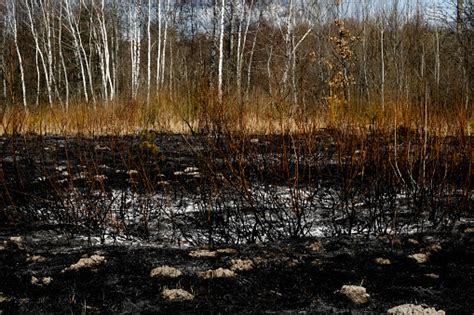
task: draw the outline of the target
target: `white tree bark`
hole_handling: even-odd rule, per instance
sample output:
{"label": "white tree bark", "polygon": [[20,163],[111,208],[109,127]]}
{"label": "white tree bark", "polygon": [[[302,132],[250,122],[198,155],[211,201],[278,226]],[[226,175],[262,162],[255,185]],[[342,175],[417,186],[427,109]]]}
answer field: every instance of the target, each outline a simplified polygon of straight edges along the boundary
{"label": "white tree bark", "polygon": [[78,64],[79,64],[80,72],[82,80],[82,87],[84,95],[85,100],[88,104],[89,100],[89,97],[87,83],[87,76],[85,70],[84,61],[83,59],[81,46],[79,29],[71,6],[71,0],[65,0],[66,16],[69,28],[68,30],[73,39],[74,53],[76,59]]}
{"label": "white tree bark", "polygon": [[130,28],[132,32],[131,36],[130,54],[131,52],[131,76],[132,98],[136,99],[138,96],[139,87],[141,55],[141,29],[140,25],[141,9],[141,0],[133,1],[131,0],[129,8],[129,22]]}
{"label": "white tree bark", "polygon": [[157,94],[160,86],[161,78],[160,79],[161,73],[161,58],[162,38],[162,0],[157,0],[158,2],[158,34],[157,51],[157,55],[156,76],[156,92]]}
{"label": "white tree bark", "polygon": [[46,51],[47,58],[48,74],[47,72],[48,79],[50,86],[48,93],[48,98],[50,92],[52,95],[52,89],[56,89],[58,100],[60,97],[57,87],[55,83],[55,79],[53,69],[53,65],[54,61],[53,59],[52,32],[51,19],[52,19],[51,15],[52,5],[51,0],[38,0],[41,7],[41,11],[43,22],[43,31],[46,35],[45,51]]}
{"label": "white tree bark", "polygon": [[437,87],[439,88],[440,80],[440,70],[441,66],[440,59],[440,46],[439,31],[437,27],[435,34],[435,43],[436,47],[435,62],[435,78]]}
{"label": "white tree bark", "polygon": [[170,0],[167,0],[165,16],[165,21],[164,28],[163,33],[164,31],[163,38],[163,44],[161,60],[161,67],[160,65],[161,71],[161,80],[160,84],[162,85],[164,84],[165,74],[166,57],[166,53],[168,41],[168,24],[170,9]]}
{"label": "white tree bark", "polygon": [[[112,28],[112,33],[113,37],[111,40],[112,44],[111,65],[112,71],[111,76],[112,76],[111,80],[113,89],[113,94],[114,98],[118,93],[117,88],[118,88],[117,67],[119,61],[120,41],[119,28],[118,17],[114,13]],[[113,12],[118,12],[119,1],[115,0],[112,0],[112,8]]]}
{"label": "white tree bark", "polygon": [[385,110],[385,71],[384,42],[384,28],[382,25],[382,28],[380,32],[380,40],[381,60],[381,104],[382,112],[386,111]]}
{"label": "white tree bark", "polygon": [[37,84],[36,91],[36,99],[35,104],[38,108],[40,102],[41,86],[41,72],[40,68],[39,55],[38,50],[35,50],[35,57],[36,75]]}
{"label": "white tree bark", "polygon": [[[245,0],[241,0],[240,7],[241,5],[241,14],[239,20],[237,47],[236,73],[237,89],[237,93],[240,103],[242,91],[242,76],[244,56],[247,39],[249,29],[251,21],[251,16],[254,4],[254,0],[251,0],[249,8],[247,6]],[[243,22],[245,18],[245,30],[242,32]],[[247,14],[245,17],[245,12]]]}
{"label": "white tree bark", "polygon": [[148,106],[150,102],[151,82],[151,47],[152,49],[151,40],[151,7],[152,1],[148,0],[148,5],[147,10],[148,8],[147,17],[147,44],[148,42],[147,49],[147,98],[146,100]]}
{"label": "white tree bark", "polygon": [[272,74],[272,68],[271,70],[273,51],[273,47],[270,47],[270,50],[268,54],[268,57],[266,65],[267,67],[267,74],[269,89],[269,95],[272,96],[273,94]]}
{"label": "white tree bark", "polygon": [[66,112],[69,108],[69,99],[70,95],[69,86],[68,73],[63,53],[62,40],[63,14],[63,10],[64,4],[61,2],[59,6],[60,14],[59,12],[58,31],[58,48],[60,57],[61,65],[63,70],[64,80],[64,84],[66,96],[65,101],[65,106]]}
{"label": "white tree bark", "polygon": [[81,0],[85,9],[89,11],[89,31],[88,44],[90,48],[89,49],[89,55],[87,56],[86,52],[83,45],[81,45],[86,62],[86,68],[88,73],[90,90],[91,95],[93,100],[94,108],[96,107],[96,101],[92,71],[93,43],[94,21],[92,11],[93,10],[92,6],[93,2],[90,2],[90,7],[87,7],[85,0]]}
{"label": "white tree bark", "polygon": [[108,91],[106,75],[105,62],[105,58],[104,53],[103,53],[101,44],[98,38],[100,36],[97,34],[97,30],[94,26],[93,31],[95,49],[97,53],[99,61],[100,73],[101,73],[102,89],[102,99],[106,101],[108,100]]}
{"label": "white tree bark", "polygon": [[105,12],[105,0],[101,0],[99,8],[96,4],[93,8],[93,12],[95,17],[95,21],[93,28],[94,42],[99,59],[99,63],[101,72],[102,89],[103,99],[107,101],[115,99],[115,89],[114,82],[111,75],[111,56],[109,48],[109,43]]}
{"label": "white tree bark", "polygon": [[2,91],[2,99],[6,100],[7,98],[7,85],[6,81],[5,58],[5,51],[6,35],[8,24],[7,14],[6,13],[3,15],[2,26],[3,28],[2,33],[2,37],[0,40],[0,72]]}
{"label": "white tree bark", "polygon": [[367,27],[369,11],[369,2],[370,1],[366,0],[364,1],[363,18],[363,36],[362,40],[363,52],[363,67],[364,87],[366,91],[366,100],[369,104],[370,103],[370,99],[369,84],[368,80],[367,59],[367,46],[368,48],[367,41]]}
{"label": "white tree bark", "polygon": [[220,25],[219,48],[218,71],[218,99],[220,105],[221,103],[222,106],[223,100],[223,70],[224,48],[224,33],[225,19],[224,21],[225,15],[225,0],[221,0],[220,19]]}
{"label": "white tree bark", "polygon": [[254,37],[252,43],[248,65],[247,72],[247,80],[245,96],[245,100],[248,101],[251,82],[251,75],[252,71],[253,59],[257,41],[259,31],[260,27],[260,22],[261,20],[260,17],[256,28]]}
{"label": "white tree bark", "polygon": [[292,59],[293,55],[292,50],[293,22],[293,0],[289,0],[288,3],[286,26],[286,31],[284,40],[285,44],[285,68],[282,79],[283,89],[284,89],[283,93],[286,95],[288,92],[288,82],[289,74],[291,70],[292,66]]}
{"label": "white tree bark", "polygon": [[25,0],[25,4],[29,21],[30,30],[34,40],[35,48],[39,55],[43,68],[46,86],[47,90],[48,102],[51,107],[53,103],[52,95],[52,91],[50,79],[51,78],[49,72],[48,68],[43,51],[40,44],[38,32],[36,28],[34,16],[34,11],[35,9],[33,1]]}
{"label": "white tree bark", "polygon": [[108,92],[110,100],[114,100],[115,96],[115,87],[114,82],[111,75],[111,56],[109,48],[108,34],[105,13],[105,0],[102,0],[100,13],[99,20],[100,30],[102,41],[103,52],[105,64],[105,73],[108,89],[109,87],[109,92]]}
{"label": "white tree bark", "polygon": [[20,71],[20,77],[22,89],[22,102],[25,109],[28,109],[27,105],[26,90],[24,70],[23,61],[20,49],[18,43],[17,18],[16,20],[16,0],[9,0],[8,5],[9,3],[9,14],[11,17],[10,22],[13,35],[14,44],[18,59]]}

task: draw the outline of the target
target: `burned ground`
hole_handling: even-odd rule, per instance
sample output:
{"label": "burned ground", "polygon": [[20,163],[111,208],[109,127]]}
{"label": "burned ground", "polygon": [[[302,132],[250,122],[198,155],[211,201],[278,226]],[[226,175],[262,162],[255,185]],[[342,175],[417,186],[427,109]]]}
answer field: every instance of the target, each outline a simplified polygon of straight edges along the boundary
{"label": "burned ground", "polygon": [[[423,304],[457,314],[470,313],[473,307],[472,163],[471,140],[461,142],[448,138],[434,138],[421,141],[419,135],[400,132],[396,151],[384,135],[350,136],[331,131],[299,136],[255,136],[235,137],[231,135],[209,134],[187,136],[158,134],[146,130],[137,136],[96,137],[4,136],[0,141],[0,313],[214,313],[384,313],[390,308],[404,303]],[[371,296],[367,304],[355,305],[337,292],[346,284],[363,285]],[[230,267],[237,258],[253,266],[245,271],[235,269],[236,277],[202,279],[202,272]],[[195,298],[187,301],[167,301],[162,294],[164,289],[184,289]],[[161,266],[175,267],[183,273],[176,278],[150,277],[151,270]],[[231,248],[237,250],[215,252],[214,257],[197,257],[189,252],[200,248],[216,249]],[[100,258],[95,266],[75,270],[69,266],[93,255]],[[427,261],[420,264],[412,257],[421,257]],[[430,143],[424,149],[419,143]]]}
{"label": "burned ground", "polygon": [[[341,238],[311,239],[235,247],[237,253],[220,253],[213,257],[190,257],[190,250],[174,247],[145,245],[137,246],[62,246],[50,244],[48,246],[35,244],[34,238],[24,235],[25,243],[19,248],[12,244],[0,253],[0,273],[2,277],[0,292],[10,300],[0,303],[0,308],[5,314],[16,313],[143,313],[222,313],[298,313],[304,311],[310,314],[336,314],[372,312],[383,313],[393,306],[407,303],[424,304],[444,310],[449,314],[469,314],[474,306],[473,291],[473,233],[466,232],[447,235],[411,235],[419,243],[413,246],[412,239],[404,238],[395,245],[383,238],[374,240]],[[228,268],[232,260],[237,258],[253,260],[254,268],[249,271],[239,271],[234,278],[200,279],[198,272],[221,267]],[[360,306],[355,305],[336,292],[345,284],[363,285],[371,296],[368,304]],[[105,256],[106,263],[91,269],[64,270],[82,257],[89,256],[95,253]],[[181,288],[192,293],[195,298],[191,301],[176,302],[164,300],[160,292],[165,288]],[[173,266],[183,271],[183,275],[177,278],[150,277],[150,271],[157,266]],[[439,244],[437,252],[432,252],[428,262],[420,264],[409,258],[410,254],[425,251],[434,244]],[[30,283],[32,277],[52,277],[51,285],[39,285]],[[391,265],[380,265],[374,261],[380,257],[391,260]],[[312,251],[308,245],[317,241],[320,245],[319,251]],[[32,255],[43,256],[44,260],[33,262],[27,260]]]}

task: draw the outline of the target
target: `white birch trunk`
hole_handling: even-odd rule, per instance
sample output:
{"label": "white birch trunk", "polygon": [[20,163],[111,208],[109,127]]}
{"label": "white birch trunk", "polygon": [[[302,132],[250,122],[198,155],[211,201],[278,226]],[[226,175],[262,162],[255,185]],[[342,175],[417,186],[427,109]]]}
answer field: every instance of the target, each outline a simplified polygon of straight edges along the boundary
{"label": "white birch trunk", "polygon": [[293,24],[292,26],[293,16],[293,0],[289,0],[288,5],[288,12],[286,24],[287,29],[284,40],[286,52],[285,53],[285,69],[283,75],[282,82],[283,84],[284,94],[288,94],[288,81],[289,73],[291,69],[292,65],[292,48],[291,44],[292,32]]}
{"label": "white birch trunk", "polygon": [[15,48],[18,59],[20,71],[20,77],[22,89],[22,102],[25,109],[28,109],[27,105],[26,92],[25,77],[24,72],[23,61],[20,49],[18,43],[17,18],[16,20],[16,0],[11,0],[8,2],[10,5],[10,12],[11,20],[10,20]]}
{"label": "white birch trunk", "polygon": [[101,75],[102,87],[102,99],[106,101],[107,103],[108,97],[108,90],[106,74],[105,65],[105,58],[104,54],[102,50],[102,46],[99,40],[96,28],[94,26],[93,31],[93,35],[95,39],[94,44],[95,42],[95,49],[98,55],[100,71]]}
{"label": "white birch trunk", "polygon": [[173,87],[173,74],[174,76],[173,69],[173,53],[174,55],[173,49],[173,45],[171,41],[169,41],[169,81],[169,85],[168,92],[169,90],[169,95],[172,95]]}
{"label": "white birch trunk", "polygon": [[151,7],[152,1],[148,0],[147,25],[147,40],[148,44],[147,49],[147,98],[146,100],[148,106],[150,102],[151,82]]}
{"label": "white birch trunk", "polygon": [[168,40],[168,24],[170,9],[170,0],[167,0],[165,16],[165,21],[164,28],[163,33],[164,31],[163,38],[163,44],[161,62],[161,85],[165,84],[164,83],[165,75],[166,55]]}
{"label": "white birch trunk", "polygon": [[99,58],[99,62],[101,73],[102,89],[103,99],[107,102],[114,99],[114,90],[115,90],[110,73],[110,56],[108,40],[107,26],[105,20],[105,2],[106,1],[102,0],[100,4],[100,8],[94,7],[94,14],[96,18],[96,22],[93,28],[93,33],[95,40],[95,45],[97,53]]}
{"label": "white birch trunk", "polygon": [[85,100],[88,104],[89,100],[89,97],[87,85],[87,77],[85,71],[84,62],[83,62],[81,46],[79,41],[80,37],[80,33],[78,33],[78,28],[71,6],[70,0],[65,0],[66,10],[66,16],[69,28],[69,33],[72,35],[74,48],[74,54],[80,68],[80,72],[82,80],[82,86]]}
{"label": "white birch trunk", "polygon": [[224,21],[225,15],[225,0],[221,0],[220,29],[219,44],[219,48],[218,71],[218,99],[220,105],[221,103],[222,106],[223,100],[223,70],[224,48],[224,33],[225,19]]}
{"label": "white birch trunk", "polygon": [[1,77],[2,93],[2,97],[6,102],[7,96],[7,85],[6,81],[5,58],[4,59],[5,53],[6,33],[8,25],[7,14],[4,14],[2,22],[2,26],[3,28],[2,33],[2,37],[0,43],[0,73]]}
{"label": "white birch trunk", "polygon": [[63,53],[62,40],[63,15],[63,4],[61,1],[59,10],[60,10],[59,16],[58,27],[58,47],[60,58],[61,64],[63,71],[64,78],[65,94],[66,92],[65,106],[66,112],[69,108],[69,93],[70,95],[69,86],[68,74]]}
{"label": "white birch trunk", "polygon": [[108,93],[110,101],[114,100],[115,96],[115,89],[114,82],[111,75],[111,56],[109,48],[108,34],[105,13],[105,0],[102,0],[100,14],[99,18],[100,32],[102,41],[103,55],[104,59],[105,75],[106,86],[105,89],[109,89]]}
{"label": "white birch trunk", "polygon": [[[117,17],[114,17],[113,30],[113,35],[114,37],[112,41],[113,42],[112,51],[113,51],[112,56],[112,78],[113,94],[114,98],[118,93],[117,89],[118,85],[117,74],[117,65],[119,61],[119,54],[120,46],[119,41],[120,43],[119,29],[118,22],[116,21]],[[116,0],[114,0],[113,3],[113,7],[116,12],[117,10],[117,4]]]}
{"label": "white birch trunk", "polygon": [[435,78],[437,87],[439,88],[440,80],[440,70],[441,66],[440,65],[440,46],[439,31],[437,27],[435,34],[436,47],[435,64]]}
{"label": "white birch trunk", "polygon": [[[51,2],[48,0],[40,0],[41,10],[43,21],[44,33],[46,33],[46,46],[45,48],[47,57],[48,73],[47,73],[50,86],[48,93],[52,93],[53,87],[57,93],[57,96],[60,100],[60,96],[56,85],[55,84],[55,79],[53,69],[53,65],[54,61],[53,58],[52,35],[51,28],[52,30],[51,23]],[[49,102],[52,104],[52,101]]]}
{"label": "white birch trunk", "polygon": [[364,0],[364,4],[363,32],[363,37],[362,41],[363,51],[363,70],[364,82],[365,86],[364,87],[366,91],[366,99],[367,103],[370,103],[370,99],[369,84],[368,80],[367,59],[367,46],[368,48],[367,41],[367,34],[368,12],[369,8],[368,4],[368,0]]}
{"label": "white birch trunk", "polygon": [[52,98],[52,91],[50,81],[50,77],[47,64],[46,63],[43,51],[42,51],[39,40],[39,36],[36,29],[35,22],[33,16],[33,3],[31,3],[27,0],[25,4],[29,21],[30,30],[34,40],[35,48],[39,55],[43,68],[46,86],[47,90],[48,100],[49,105],[52,106],[53,101]]}
{"label": "white birch trunk", "polygon": [[253,40],[249,58],[247,73],[247,81],[245,95],[245,99],[248,103],[250,87],[251,79],[251,74],[253,62],[253,58],[255,50],[258,34],[259,27],[258,26]]}
{"label": "white birch trunk", "polygon": [[35,50],[35,61],[37,80],[36,95],[36,99],[35,104],[37,107],[39,106],[41,90],[41,75],[39,59],[39,55],[38,50]]}
{"label": "white birch trunk", "polygon": [[[138,96],[140,72],[141,37],[140,19],[141,5],[141,0],[139,0],[133,3],[133,8],[130,7],[129,20],[130,25],[132,25],[131,48],[131,67],[132,65],[131,74],[132,96],[135,100]],[[129,5],[132,6],[132,0]]]}
{"label": "white birch trunk", "polygon": [[[237,92],[240,103],[242,92],[242,76],[244,56],[247,39],[249,28],[250,26],[252,10],[253,10],[254,0],[251,1],[250,6],[247,10],[247,16],[245,16],[246,10],[245,11],[246,5],[245,0],[241,0],[241,14],[239,24],[237,47],[236,73],[237,87]],[[244,18],[246,22],[245,29],[242,34],[242,25]]]}
{"label": "white birch trunk", "polygon": [[385,110],[385,70],[384,51],[384,30],[382,26],[382,29],[380,33],[380,39],[381,59],[381,104],[382,112],[386,111]]}
{"label": "white birch trunk", "polygon": [[[81,44],[84,56],[85,56],[87,73],[88,73],[89,81],[90,91],[94,106],[94,110],[95,109],[97,101],[96,100],[94,86],[92,71],[92,64],[93,48],[92,50],[93,44],[92,45],[93,37],[93,33],[94,29],[93,24],[94,24],[92,12],[89,12],[89,38],[88,36],[89,44],[88,42],[89,48],[89,56],[87,56],[86,52],[83,45]],[[87,6],[83,0],[80,1],[83,2],[85,8],[87,11]],[[92,3],[91,1],[91,6],[88,10],[92,10]]]}
{"label": "white birch trunk", "polygon": [[157,51],[157,55],[156,76],[156,92],[157,94],[160,86],[161,78],[160,80],[161,70],[161,57],[162,37],[162,0],[158,0],[158,34]]}

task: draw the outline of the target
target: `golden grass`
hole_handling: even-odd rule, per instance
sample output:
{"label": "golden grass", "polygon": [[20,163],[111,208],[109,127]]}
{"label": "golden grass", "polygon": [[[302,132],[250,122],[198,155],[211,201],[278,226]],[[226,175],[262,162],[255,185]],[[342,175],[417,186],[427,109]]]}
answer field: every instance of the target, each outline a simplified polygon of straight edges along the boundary
{"label": "golden grass", "polygon": [[[82,103],[70,104],[68,111],[58,106],[42,106],[26,111],[20,107],[9,107],[0,113],[0,134],[22,134],[33,133],[37,134],[80,135],[86,136],[135,134],[145,129],[152,129],[159,132],[174,133],[189,133],[191,128],[197,130],[211,126],[218,120],[230,131],[243,132],[251,134],[300,133],[310,133],[327,127],[349,132],[367,132],[373,130],[391,131],[395,127],[403,127],[416,131],[424,131],[424,108],[410,104],[387,104],[383,113],[377,104],[370,104],[362,108],[339,109],[336,121],[333,110],[328,110],[322,105],[308,106],[304,112],[300,110],[293,111],[290,105],[276,102],[268,97],[254,96],[247,102],[239,104],[236,99],[230,98],[222,106],[210,100],[187,100],[183,102],[167,96],[162,96],[151,101],[148,105],[143,101],[119,101],[112,103],[91,105]],[[459,110],[439,111],[430,110],[428,114],[428,133],[435,135],[469,135],[473,124],[473,115],[459,106]]]}

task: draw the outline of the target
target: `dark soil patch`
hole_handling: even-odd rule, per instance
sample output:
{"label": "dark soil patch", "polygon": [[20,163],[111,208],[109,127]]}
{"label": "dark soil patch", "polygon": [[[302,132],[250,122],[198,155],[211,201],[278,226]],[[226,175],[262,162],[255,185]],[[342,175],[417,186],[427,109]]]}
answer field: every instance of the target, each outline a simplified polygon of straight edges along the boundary
{"label": "dark soil patch", "polygon": [[[23,249],[10,245],[0,253],[0,293],[11,300],[0,303],[0,311],[4,314],[29,313],[43,314],[47,313],[100,314],[134,313],[149,314],[205,313],[212,314],[245,313],[287,313],[334,314],[383,313],[393,306],[407,303],[424,304],[444,310],[449,314],[470,314],[474,306],[473,264],[474,252],[472,234],[452,234],[448,235],[415,235],[421,244],[413,246],[405,239],[401,239],[401,245],[394,247],[384,239],[370,240],[341,238],[337,239],[321,239],[322,249],[318,252],[312,252],[306,247],[316,240],[304,240],[237,247],[237,254],[220,254],[215,258],[193,258],[189,256],[190,249],[149,246],[113,246],[72,248],[38,245],[28,239]],[[228,269],[231,259],[254,259],[255,267],[252,271],[238,272],[236,278],[204,280],[198,277],[197,272],[222,267]],[[336,292],[345,284],[363,285],[371,296],[370,303],[357,307]],[[107,263],[94,269],[82,269],[78,271],[62,271],[82,257],[94,253],[105,256]],[[163,299],[161,295],[162,288],[182,288],[194,294],[194,300],[183,302],[170,302]],[[183,271],[183,275],[176,279],[149,276],[151,269],[163,265],[171,265]],[[433,243],[439,243],[442,248],[439,252],[433,252],[426,264],[419,265],[406,256],[424,250]],[[31,276],[54,278],[49,286],[31,285]],[[391,259],[392,265],[383,266],[373,263],[378,256]],[[47,259],[42,262],[27,262],[27,255],[41,255]],[[428,273],[439,274],[439,280],[426,277]]]}

